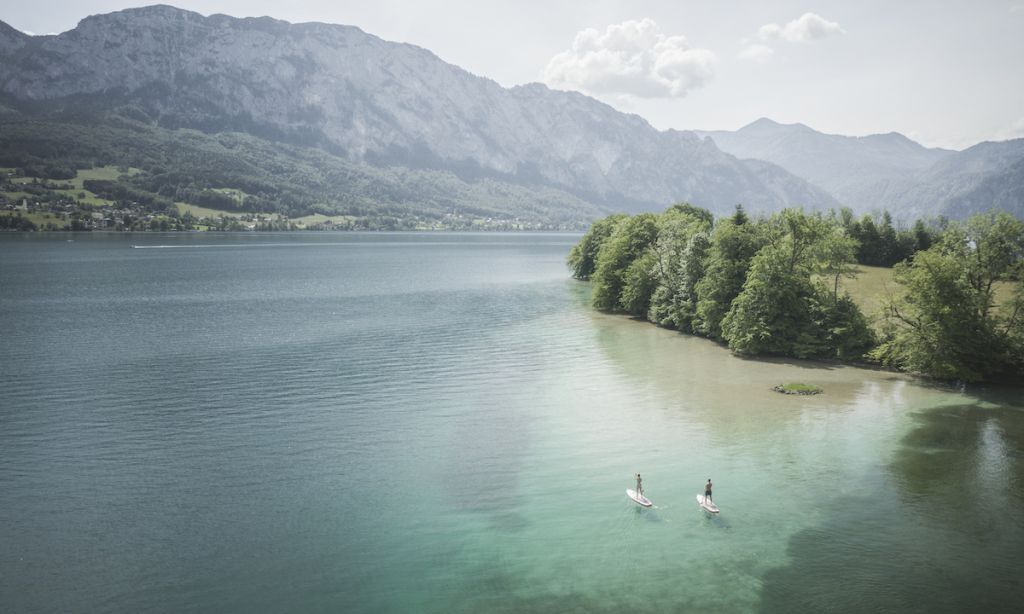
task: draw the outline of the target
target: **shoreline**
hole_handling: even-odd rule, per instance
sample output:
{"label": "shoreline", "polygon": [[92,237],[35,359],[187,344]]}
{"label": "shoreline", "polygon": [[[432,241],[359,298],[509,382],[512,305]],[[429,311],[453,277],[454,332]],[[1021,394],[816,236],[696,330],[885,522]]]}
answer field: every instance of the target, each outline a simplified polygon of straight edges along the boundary
{"label": "shoreline", "polygon": [[[867,361],[844,361],[832,358],[803,358],[779,355],[753,355],[737,353],[729,349],[727,345],[719,340],[666,327],[637,316],[627,314],[602,311],[588,306],[594,313],[624,319],[689,338],[708,342],[729,353],[732,357],[749,362],[797,366],[817,365],[828,368],[849,367],[880,373],[888,373],[911,379],[914,383],[923,387],[954,393],[975,392],[1024,391],[1024,383],[1017,383],[1010,381],[995,381],[970,383],[937,379],[924,374],[904,371],[878,363]],[[589,281],[569,278],[575,281],[589,286]],[[814,395],[791,395],[795,396],[816,396]]]}

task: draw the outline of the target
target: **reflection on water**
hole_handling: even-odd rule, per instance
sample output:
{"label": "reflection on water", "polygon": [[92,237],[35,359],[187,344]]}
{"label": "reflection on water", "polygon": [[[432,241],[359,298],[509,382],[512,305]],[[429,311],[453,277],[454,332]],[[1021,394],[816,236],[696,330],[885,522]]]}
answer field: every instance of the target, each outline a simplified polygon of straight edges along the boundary
{"label": "reflection on water", "polygon": [[895,611],[906,612],[1019,612],[1024,605],[1023,583],[1020,571],[1024,542],[1024,414],[1020,406],[978,403],[921,410],[913,414],[914,427],[902,440],[891,461],[870,482],[875,487],[860,495],[837,499],[819,526],[801,531],[791,538],[788,553],[793,563],[766,573],[762,612],[820,611],[825,612]]}
{"label": "reflection on water", "polygon": [[[724,567],[714,586],[725,591],[752,581],[759,589],[748,607],[732,598],[732,607],[770,612],[905,612],[1020,611],[1024,604],[1020,571],[1024,556],[1024,417],[1018,390],[973,396],[897,374],[799,361],[758,361],[737,359],[710,342],[603,315],[594,315],[601,350],[631,379],[653,385],[667,411],[683,417],[712,444],[709,464],[675,459],[676,465],[714,467],[723,514],[712,520],[731,523],[744,537],[727,548],[763,550],[763,559],[745,564],[736,552],[711,555]],[[820,385],[826,393],[812,397],[791,397],[766,391],[781,381],[800,381]],[[771,536],[784,538],[784,559],[772,553]],[[710,605],[711,600],[698,590],[691,604]]]}

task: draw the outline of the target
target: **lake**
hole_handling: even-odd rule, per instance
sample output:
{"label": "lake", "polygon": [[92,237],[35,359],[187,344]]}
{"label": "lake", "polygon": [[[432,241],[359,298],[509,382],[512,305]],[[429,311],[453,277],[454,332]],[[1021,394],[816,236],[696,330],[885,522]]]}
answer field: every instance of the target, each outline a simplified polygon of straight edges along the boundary
{"label": "lake", "polygon": [[[0,610],[7,612],[648,612],[713,610],[725,612],[1016,612],[1024,608],[1024,396],[1020,388],[954,390],[888,372],[810,362],[742,360],[712,342],[589,309],[589,286],[570,279],[564,260],[578,234],[57,234],[0,234]],[[817,384],[825,393],[808,397],[780,395],[771,386],[791,380]],[[641,509],[624,496],[639,471],[654,508]],[[722,514],[710,517],[694,501],[709,477]]]}

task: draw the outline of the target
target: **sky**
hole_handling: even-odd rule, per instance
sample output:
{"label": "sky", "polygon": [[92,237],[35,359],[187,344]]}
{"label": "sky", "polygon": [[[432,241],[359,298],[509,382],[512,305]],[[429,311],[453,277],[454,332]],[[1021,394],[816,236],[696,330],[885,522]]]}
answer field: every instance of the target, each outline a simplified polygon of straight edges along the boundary
{"label": "sky", "polygon": [[[292,22],[314,21],[352,25],[387,40],[410,43],[427,48],[446,61],[508,87],[531,82],[587,93],[625,112],[637,113],[659,129],[737,129],[763,116],[785,124],[800,122],[822,132],[855,136],[897,131],[927,146],[962,149],[982,141],[1024,137],[1024,0],[776,0],[516,0],[335,0],[331,1],[177,0],[170,4],[206,15],[269,16]],[[85,16],[148,4],[113,0],[0,0],[0,20],[31,34],[59,33],[71,29]]]}

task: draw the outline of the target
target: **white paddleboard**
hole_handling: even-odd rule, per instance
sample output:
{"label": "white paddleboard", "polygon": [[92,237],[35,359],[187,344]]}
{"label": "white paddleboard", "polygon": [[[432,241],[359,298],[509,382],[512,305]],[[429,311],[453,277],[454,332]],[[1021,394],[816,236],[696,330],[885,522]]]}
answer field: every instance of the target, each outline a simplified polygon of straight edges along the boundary
{"label": "white paddleboard", "polygon": [[711,501],[705,501],[705,495],[701,494],[697,494],[696,497],[697,501],[701,508],[711,513],[715,513],[716,514],[720,512],[719,508]]}
{"label": "white paddleboard", "polygon": [[647,507],[652,506],[652,502],[643,495],[638,493],[632,489],[627,489],[626,492],[628,497],[640,505]]}

